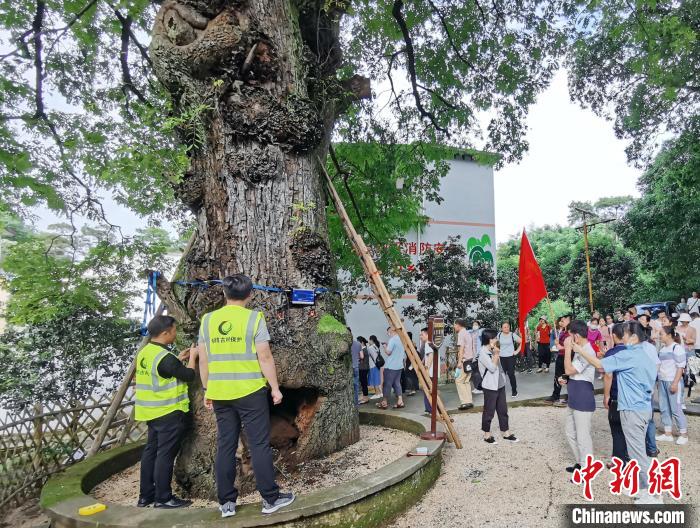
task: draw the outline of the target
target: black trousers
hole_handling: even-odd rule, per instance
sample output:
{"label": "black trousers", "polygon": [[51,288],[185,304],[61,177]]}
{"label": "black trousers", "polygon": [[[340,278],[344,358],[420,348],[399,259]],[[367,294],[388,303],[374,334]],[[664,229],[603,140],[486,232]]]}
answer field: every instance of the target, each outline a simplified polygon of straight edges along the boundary
{"label": "black trousers", "polygon": [[538,343],[538,367],[541,368],[544,366],[547,368],[549,368],[551,361],[551,352],[549,344]]}
{"label": "black trousers", "polygon": [[517,392],[517,385],[515,373],[516,356],[511,356],[509,357],[501,357],[500,360],[504,371],[509,378],[512,392]]}
{"label": "black trousers", "polygon": [[420,389],[416,371],[413,369],[411,369],[407,366],[405,369],[406,390],[412,391],[416,391]]}
{"label": "black trousers", "polygon": [[554,382],[553,389],[552,398],[558,399],[560,397],[561,389],[561,385],[559,385],[558,380],[564,373],[564,355],[557,355],[555,362],[555,367]]}
{"label": "black trousers", "polygon": [[181,411],[175,411],[167,415],[147,422],[148,428],[147,442],[141,457],[140,480],[140,499],[153,500],[160,503],[168,502],[172,496],[171,483],[175,458],[179,450],[182,437],[185,430],[185,413]]}
{"label": "black trousers", "polygon": [[611,399],[609,402],[608,419],[613,441],[612,450],[612,456],[619,458],[625,463],[630,460],[627,449],[626,442],[620,419],[620,413],[617,407],[617,401]]}
{"label": "black trousers", "polygon": [[367,397],[369,393],[368,392],[368,380],[369,370],[359,369],[359,375],[361,387],[362,392],[363,396]]}
{"label": "black trousers", "polygon": [[250,452],[257,488],[264,499],[271,503],[277,500],[279,493],[279,488],[275,480],[272,451],[270,444],[270,415],[267,388],[263,388],[247,396],[233,400],[217,400],[213,401],[217,425],[217,450],[215,462],[215,473],[219,503],[236,502],[239,493],[235,486],[236,464],[236,454],[242,425],[244,429],[248,448]]}
{"label": "black trousers", "polygon": [[484,403],[482,417],[482,431],[488,433],[491,429],[491,424],[494,414],[498,414],[499,428],[501,432],[506,432],[509,428],[509,421],[506,400],[505,386],[497,390],[483,389],[484,397]]}

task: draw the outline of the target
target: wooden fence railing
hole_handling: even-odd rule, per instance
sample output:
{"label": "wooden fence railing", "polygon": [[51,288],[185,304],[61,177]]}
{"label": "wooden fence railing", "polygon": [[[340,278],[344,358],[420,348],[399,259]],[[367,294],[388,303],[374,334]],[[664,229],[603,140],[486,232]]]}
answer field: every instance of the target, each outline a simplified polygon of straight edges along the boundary
{"label": "wooden fence railing", "polygon": [[[83,459],[91,448],[102,424],[111,401],[111,393],[72,405],[58,402],[45,402],[15,413],[10,412],[4,418],[0,418],[0,511],[19,504],[36,495],[50,476]],[[121,404],[115,417],[111,423],[99,449],[138,440],[146,433],[146,427],[133,420],[133,388],[130,388],[127,396]]]}

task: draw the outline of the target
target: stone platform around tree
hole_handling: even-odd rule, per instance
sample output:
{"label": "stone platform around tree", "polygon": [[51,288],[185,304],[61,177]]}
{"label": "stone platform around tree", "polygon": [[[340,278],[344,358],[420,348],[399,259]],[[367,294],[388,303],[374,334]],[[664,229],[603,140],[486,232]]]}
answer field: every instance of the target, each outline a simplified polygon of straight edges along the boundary
{"label": "stone platform around tree", "polygon": [[[419,500],[439,476],[444,442],[417,439],[416,446],[427,447],[428,456],[402,457],[370,474],[330,488],[299,496],[290,507],[271,515],[261,515],[259,504],[240,506],[235,517],[222,520],[216,508],[162,510],[107,504],[107,510],[91,516],[80,516],[77,509],[98,502],[87,493],[99,483],[137,462],[143,448],[143,442],[103,452],[68,469],[63,473],[49,480],[42,491],[41,506],[51,518],[53,528],[84,527],[204,527],[212,525],[235,527],[275,526],[296,527],[383,527],[393,518]],[[427,420],[418,417],[377,412],[363,409],[360,414],[361,423],[403,430],[417,434],[424,432],[429,424]]]}

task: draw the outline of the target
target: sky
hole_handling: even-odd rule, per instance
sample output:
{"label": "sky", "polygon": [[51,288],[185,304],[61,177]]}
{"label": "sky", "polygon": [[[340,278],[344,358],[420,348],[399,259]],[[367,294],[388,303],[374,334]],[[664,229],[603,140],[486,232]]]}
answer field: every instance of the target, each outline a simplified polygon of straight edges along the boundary
{"label": "sky", "polygon": [[594,115],[591,111],[569,100],[566,72],[562,70],[557,73],[549,88],[539,96],[528,117],[529,131],[527,137],[530,147],[521,163],[508,165],[495,173],[496,227],[497,244],[503,242],[526,227],[567,223],[568,205],[570,201],[594,201],[602,196],[639,195],[636,184],[641,172],[627,163],[624,151],[627,143],[615,137],[612,123]]}

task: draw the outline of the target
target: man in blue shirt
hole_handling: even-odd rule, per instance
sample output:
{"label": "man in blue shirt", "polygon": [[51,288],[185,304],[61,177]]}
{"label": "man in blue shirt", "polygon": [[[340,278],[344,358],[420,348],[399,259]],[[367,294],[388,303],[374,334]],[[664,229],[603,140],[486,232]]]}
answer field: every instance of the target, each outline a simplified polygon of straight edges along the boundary
{"label": "man in blue shirt", "polygon": [[630,457],[638,462],[640,469],[640,493],[635,499],[636,504],[663,504],[662,496],[652,496],[648,491],[648,472],[650,465],[650,458],[647,453],[645,442],[648,425],[652,417],[651,398],[657,375],[657,368],[641,344],[646,340],[646,333],[642,325],[635,321],[630,321],[624,324],[624,338],[627,348],[601,360],[575,343],[574,350],[596,368],[603,368],[606,373],[616,373],[618,389],[618,409],[620,413],[621,424]]}
{"label": "man in blue shirt", "polygon": [[[608,412],[608,419],[612,437],[612,456],[620,459],[625,463],[629,462],[629,457],[620,419],[620,413],[618,409],[618,400],[617,373],[606,373],[604,377],[604,405]],[[605,358],[613,356],[626,349],[623,339],[624,337],[624,326],[618,323],[613,326],[611,334],[615,346],[609,349],[605,354]]]}
{"label": "man in blue shirt", "polygon": [[393,407],[397,409],[405,407],[402,396],[401,377],[404,366],[404,361],[406,356],[403,344],[395,329],[390,327],[386,330],[390,338],[385,347],[384,382],[383,391],[383,400],[376,406],[381,409],[388,409],[388,404],[387,399],[390,395],[393,388],[397,396],[397,403]]}

